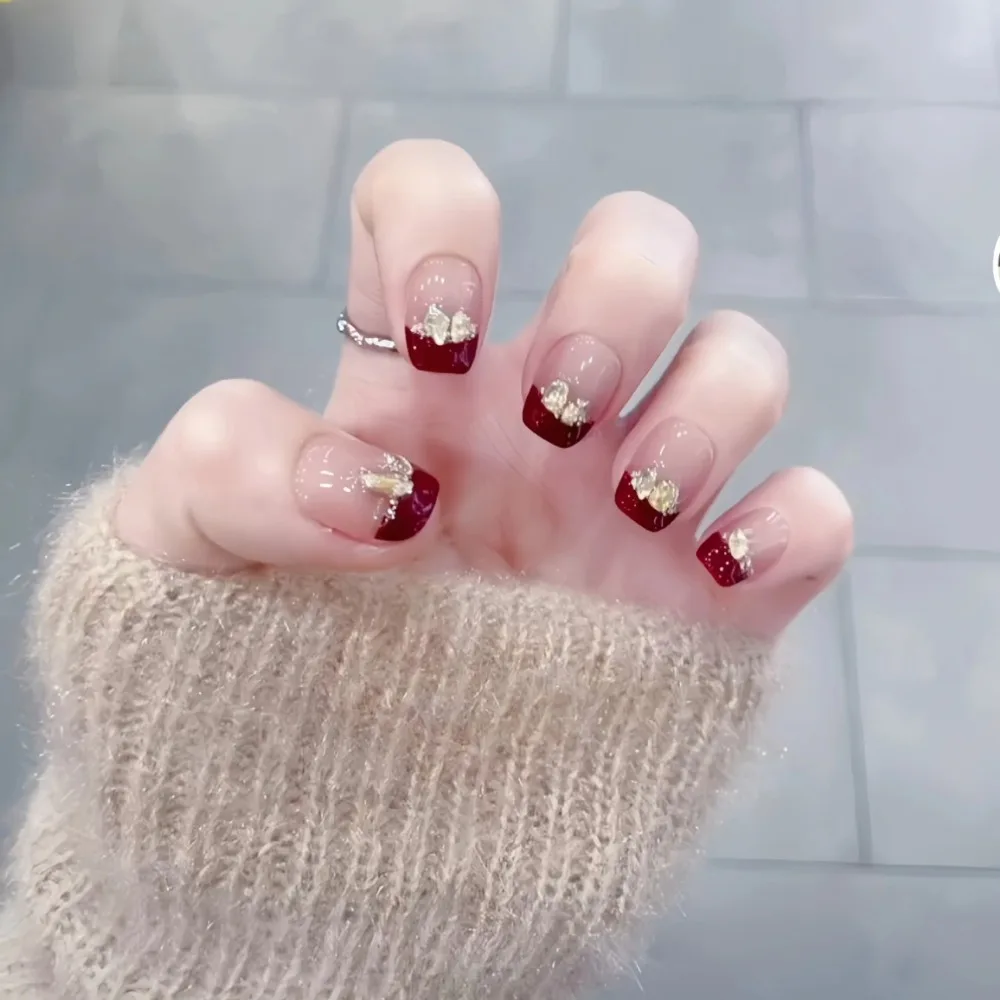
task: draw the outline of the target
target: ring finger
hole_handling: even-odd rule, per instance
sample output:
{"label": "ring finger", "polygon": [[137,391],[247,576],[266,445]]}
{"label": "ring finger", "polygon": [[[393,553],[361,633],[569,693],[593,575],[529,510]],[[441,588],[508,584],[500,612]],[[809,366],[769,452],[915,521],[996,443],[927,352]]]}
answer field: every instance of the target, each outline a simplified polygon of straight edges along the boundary
{"label": "ring finger", "polygon": [[698,325],[641,409],[619,451],[612,469],[616,503],[619,509],[645,530],[657,532],[678,520],[688,522],[691,532],[737,467],[778,422],[786,404],[788,389],[787,357],[779,342],[754,320],[738,312],[717,312]]}
{"label": "ring finger", "polygon": [[[383,149],[365,168],[354,187],[351,203],[351,259],[346,309],[351,321],[363,333],[390,338],[417,371],[464,375],[473,365],[492,308],[499,260],[500,212],[497,194],[471,157],[459,147],[441,141],[405,140]],[[344,364],[349,368],[372,361],[371,352],[350,350],[345,353]]]}
{"label": "ring finger", "polygon": [[580,442],[596,424],[615,420],[684,319],[697,263],[697,236],[690,222],[675,208],[651,196],[635,191],[606,197],[591,210],[580,229],[565,266],[535,324],[525,335],[530,341],[522,378],[523,424],[551,445],[566,449]]}

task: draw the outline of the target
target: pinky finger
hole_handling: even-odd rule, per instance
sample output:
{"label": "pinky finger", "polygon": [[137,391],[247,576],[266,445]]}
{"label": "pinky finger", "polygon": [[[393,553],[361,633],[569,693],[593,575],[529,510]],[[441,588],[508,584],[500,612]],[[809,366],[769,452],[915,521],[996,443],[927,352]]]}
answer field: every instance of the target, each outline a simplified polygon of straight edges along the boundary
{"label": "pinky finger", "polygon": [[439,492],[438,480],[403,457],[392,455],[341,430],[261,384],[236,380],[217,383],[196,395],[178,412],[129,482],[117,509],[116,525],[120,540],[136,551],[175,566],[205,572],[225,572],[260,564],[286,569],[319,570],[379,570],[411,560],[434,533],[433,513]]}
{"label": "pinky finger", "polygon": [[747,630],[770,635],[776,635],[830,584],[843,567],[853,548],[853,518],[849,505],[836,484],[813,468],[793,468],[773,475],[709,527],[698,546],[697,557],[718,589],[717,598],[726,607],[727,619]]}

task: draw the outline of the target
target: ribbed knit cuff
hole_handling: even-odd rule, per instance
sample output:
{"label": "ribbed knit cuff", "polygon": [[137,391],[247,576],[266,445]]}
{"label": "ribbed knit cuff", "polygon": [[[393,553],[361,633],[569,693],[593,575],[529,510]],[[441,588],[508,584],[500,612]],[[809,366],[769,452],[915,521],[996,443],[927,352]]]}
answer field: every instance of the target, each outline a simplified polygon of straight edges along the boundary
{"label": "ribbed knit cuff", "polygon": [[51,975],[52,959],[38,945],[37,934],[27,933],[27,927],[19,902],[8,901],[0,913],[0,1000],[63,1000],[55,991]]}
{"label": "ribbed knit cuff", "polygon": [[41,579],[34,615],[34,651],[47,700],[48,770],[15,854],[17,893],[37,948],[52,953],[54,983],[75,998],[118,997],[223,1000],[258,995],[274,1000],[564,996],[624,953],[642,919],[657,910],[676,853],[689,843],[754,715],[767,673],[767,651],[754,641],[546,586],[471,576],[295,576],[268,572],[206,580],[136,557],[116,540],[109,522],[121,473],[80,496],[60,523]]}

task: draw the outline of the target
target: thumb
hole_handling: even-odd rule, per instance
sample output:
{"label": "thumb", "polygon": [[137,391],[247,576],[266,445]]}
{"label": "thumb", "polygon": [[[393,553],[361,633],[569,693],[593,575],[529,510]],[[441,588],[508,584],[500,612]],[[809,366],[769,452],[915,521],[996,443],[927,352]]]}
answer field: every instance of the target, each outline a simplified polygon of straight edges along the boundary
{"label": "thumb", "polygon": [[258,565],[294,570],[376,571],[412,562],[433,543],[439,519],[432,517],[440,488],[437,480],[404,457],[388,454],[374,443],[360,440],[260,383],[236,380],[217,383],[194,396],[174,417],[143,462],[128,478],[116,511],[116,529],[121,540],[135,551],[179,568],[209,573],[230,572]]}

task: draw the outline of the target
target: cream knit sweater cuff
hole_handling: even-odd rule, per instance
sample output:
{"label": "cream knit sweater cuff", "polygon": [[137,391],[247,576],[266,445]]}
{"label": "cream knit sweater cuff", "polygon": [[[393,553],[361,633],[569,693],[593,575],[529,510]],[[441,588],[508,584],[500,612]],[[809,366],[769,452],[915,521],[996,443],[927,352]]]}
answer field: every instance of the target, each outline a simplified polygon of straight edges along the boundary
{"label": "cream knit sweater cuff", "polygon": [[657,910],[672,863],[689,842],[760,699],[768,652],[752,641],[546,586],[473,577],[243,575],[226,579],[202,579],[135,557],[116,540],[108,523],[119,483],[113,476],[80,496],[59,522],[40,582],[33,619],[33,649],[46,706],[47,754],[13,857],[12,892],[0,925],[0,997],[27,1000],[330,1000],[538,998],[570,995],[629,953],[643,919]]}

